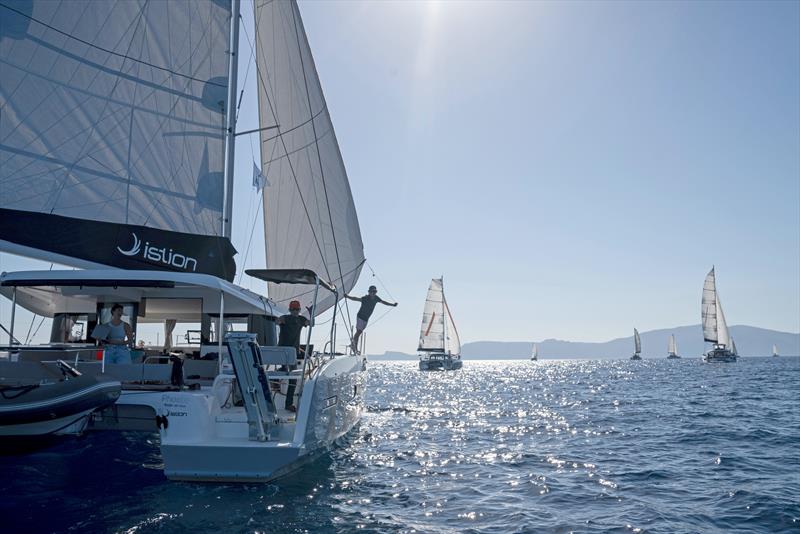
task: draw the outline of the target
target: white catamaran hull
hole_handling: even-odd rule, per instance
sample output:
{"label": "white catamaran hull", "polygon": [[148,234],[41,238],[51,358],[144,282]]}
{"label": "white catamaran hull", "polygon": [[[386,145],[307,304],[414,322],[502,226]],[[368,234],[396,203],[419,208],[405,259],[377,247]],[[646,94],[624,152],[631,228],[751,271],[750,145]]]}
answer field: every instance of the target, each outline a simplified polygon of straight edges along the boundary
{"label": "white catamaran hull", "polygon": [[272,429],[267,442],[249,439],[248,419],[244,407],[227,407],[224,395],[211,391],[165,393],[162,397],[162,413],[167,416],[168,425],[161,429],[161,449],[165,475],[172,480],[262,482],[280,477],[296,469],[326,450],[338,439],[350,431],[360,418],[364,407],[364,394],[366,383],[366,364],[363,358],[355,356],[341,356],[325,363],[324,368],[313,378],[306,381],[295,421],[290,420],[277,423]]}
{"label": "white catamaran hull", "polygon": [[444,371],[461,369],[463,366],[462,361],[458,358],[448,357],[444,358],[424,358],[419,361],[419,369],[422,371]]}
{"label": "white catamaran hull", "polygon": [[738,357],[730,351],[726,349],[719,348],[715,348],[704,355],[704,360],[709,363],[730,362],[737,362]]}

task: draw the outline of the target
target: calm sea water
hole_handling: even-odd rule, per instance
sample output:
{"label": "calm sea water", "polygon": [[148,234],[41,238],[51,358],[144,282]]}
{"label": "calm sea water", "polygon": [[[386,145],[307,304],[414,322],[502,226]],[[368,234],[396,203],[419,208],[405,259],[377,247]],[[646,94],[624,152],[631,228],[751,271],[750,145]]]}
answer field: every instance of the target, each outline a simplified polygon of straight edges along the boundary
{"label": "calm sea water", "polygon": [[420,374],[414,362],[372,363],[366,417],[340,447],[277,484],[225,485],[167,482],[161,474],[157,435],[97,433],[62,442],[31,454],[0,456],[0,517],[3,531],[236,532],[706,532],[800,532],[800,358],[750,358],[734,364],[709,365],[695,359],[628,361],[467,361],[461,372]]}

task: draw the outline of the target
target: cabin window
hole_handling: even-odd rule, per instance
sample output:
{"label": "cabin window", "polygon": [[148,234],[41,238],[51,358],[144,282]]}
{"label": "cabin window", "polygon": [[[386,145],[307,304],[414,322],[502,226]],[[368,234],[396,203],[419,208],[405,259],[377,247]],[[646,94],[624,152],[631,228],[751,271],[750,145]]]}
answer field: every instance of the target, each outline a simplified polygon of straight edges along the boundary
{"label": "cabin window", "polygon": [[[257,341],[260,345],[273,346],[277,344],[275,318],[262,315],[225,315],[224,319],[225,327],[225,332],[242,332],[255,333],[257,336]],[[218,314],[204,314],[201,332],[201,336],[204,344],[217,344],[219,339],[217,335],[218,325],[219,321]]]}
{"label": "cabin window", "polygon": [[51,330],[50,343],[91,343],[89,336],[92,329],[96,324],[96,314],[56,313],[53,318]]}

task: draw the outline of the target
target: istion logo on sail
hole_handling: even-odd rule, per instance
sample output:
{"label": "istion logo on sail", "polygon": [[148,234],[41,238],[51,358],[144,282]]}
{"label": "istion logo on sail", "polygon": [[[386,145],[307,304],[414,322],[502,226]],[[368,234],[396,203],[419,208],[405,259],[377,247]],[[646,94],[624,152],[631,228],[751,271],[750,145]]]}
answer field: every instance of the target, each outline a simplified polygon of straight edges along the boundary
{"label": "istion logo on sail", "polygon": [[152,247],[149,242],[145,242],[142,249],[142,242],[135,233],[132,232],[133,244],[129,250],[124,250],[118,246],[117,249],[120,253],[126,256],[137,256],[141,253],[141,257],[147,260],[164,264],[180,269],[196,271],[197,263],[197,259],[174,252],[173,249]]}

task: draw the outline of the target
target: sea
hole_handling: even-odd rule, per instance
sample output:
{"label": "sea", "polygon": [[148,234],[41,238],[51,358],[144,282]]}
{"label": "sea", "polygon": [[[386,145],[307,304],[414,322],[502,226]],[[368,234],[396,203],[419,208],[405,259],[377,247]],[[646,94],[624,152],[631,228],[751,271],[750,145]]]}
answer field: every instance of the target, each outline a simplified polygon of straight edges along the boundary
{"label": "sea", "polygon": [[94,432],[23,453],[5,451],[0,457],[0,528],[4,532],[146,532],[207,533],[252,532],[299,533],[401,532],[406,533],[651,532],[655,533],[800,532],[800,358],[743,358],[735,364],[706,364],[698,359],[491,361],[467,360],[462,371],[422,373],[409,361],[371,363],[365,415],[360,423],[338,446],[283,480],[262,484],[172,483],[163,477],[157,434]]}

